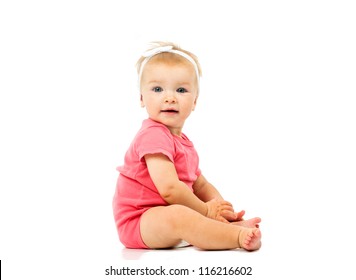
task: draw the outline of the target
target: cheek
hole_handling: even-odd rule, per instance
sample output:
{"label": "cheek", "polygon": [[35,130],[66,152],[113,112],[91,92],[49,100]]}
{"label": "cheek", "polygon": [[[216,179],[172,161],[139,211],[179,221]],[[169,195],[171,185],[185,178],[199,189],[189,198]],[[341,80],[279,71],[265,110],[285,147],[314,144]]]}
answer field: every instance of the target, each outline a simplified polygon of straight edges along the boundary
{"label": "cheek", "polygon": [[193,111],[194,111],[195,107],[195,102],[194,100],[190,100],[190,101],[185,103],[184,106],[184,111],[189,114]]}
{"label": "cheek", "polygon": [[150,97],[146,96],[143,96],[143,102],[142,102],[146,108],[154,108],[160,105],[159,104],[159,103],[157,99],[155,98]]}
{"label": "cheek", "polygon": [[149,95],[143,94],[142,93],[141,98],[142,102],[147,105],[149,102],[150,104],[150,100]]}

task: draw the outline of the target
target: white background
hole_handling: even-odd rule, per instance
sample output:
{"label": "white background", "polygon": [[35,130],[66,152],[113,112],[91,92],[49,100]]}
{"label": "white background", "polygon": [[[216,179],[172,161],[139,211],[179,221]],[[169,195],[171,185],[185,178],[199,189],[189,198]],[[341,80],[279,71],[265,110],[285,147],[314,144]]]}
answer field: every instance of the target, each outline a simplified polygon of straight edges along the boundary
{"label": "white background", "polygon": [[[355,95],[356,61],[356,10],[353,1],[127,1],[0,1],[0,255],[3,279],[118,279],[104,275],[105,268],[127,266],[133,267],[168,263],[178,268],[210,265],[253,266],[255,279],[289,279],[335,277],[354,280],[355,274],[352,260],[355,250],[354,198],[351,194],[356,185],[356,109]],[[175,42],[199,56],[203,69],[202,88],[198,106],[187,123],[184,131],[194,143],[200,155],[202,172],[237,209],[245,209],[248,217],[258,216],[262,218],[263,246],[260,251],[248,254],[240,251],[204,252],[192,248],[170,251],[131,251],[123,248],[118,240],[112,215],[111,202],[117,177],[116,166],[122,164],[125,151],[146,115],[139,105],[134,64],[149,41],[166,40]]]}

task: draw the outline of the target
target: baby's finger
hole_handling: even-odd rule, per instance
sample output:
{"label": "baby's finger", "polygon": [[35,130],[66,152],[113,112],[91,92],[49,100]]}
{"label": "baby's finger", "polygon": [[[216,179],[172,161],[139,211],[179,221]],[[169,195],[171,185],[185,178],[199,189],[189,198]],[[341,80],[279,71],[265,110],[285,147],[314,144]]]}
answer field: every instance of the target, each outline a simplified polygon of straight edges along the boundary
{"label": "baby's finger", "polygon": [[223,200],[221,202],[222,205],[227,205],[232,207],[232,204],[230,202]]}
{"label": "baby's finger", "polygon": [[232,206],[227,205],[223,205],[222,207],[221,205],[221,210],[225,211],[229,211],[234,212],[234,210]]}
{"label": "baby's finger", "polygon": [[231,221],[235,221],[237,218],[236,213],[233,211],[224,210],[221,212],[221,216],[225,218],[226,220]]}
{"label": "baby's finger", "polygon": [[236,214],[236,221],[240,221],[243,220],[243,215],[244,217],[245,212],[246,211],[242,210],[239,212],[234,213]]}

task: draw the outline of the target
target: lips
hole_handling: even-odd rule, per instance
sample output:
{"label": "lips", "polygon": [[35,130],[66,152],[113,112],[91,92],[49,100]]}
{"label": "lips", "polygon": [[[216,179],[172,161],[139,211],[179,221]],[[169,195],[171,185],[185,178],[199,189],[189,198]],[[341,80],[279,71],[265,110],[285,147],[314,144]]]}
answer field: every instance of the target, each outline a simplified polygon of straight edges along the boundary
{"label": "lips", "polygon": [[173,109],[170,108],[170,109],[161,110],[161,112],[166,113],[178,113],[179,111],[175,109],[171,108]]}

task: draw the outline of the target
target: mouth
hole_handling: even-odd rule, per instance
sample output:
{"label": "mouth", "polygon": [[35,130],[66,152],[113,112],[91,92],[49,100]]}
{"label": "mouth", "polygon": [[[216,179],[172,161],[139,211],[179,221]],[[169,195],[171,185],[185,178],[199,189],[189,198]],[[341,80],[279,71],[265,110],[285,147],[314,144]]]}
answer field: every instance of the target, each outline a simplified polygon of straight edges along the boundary
{"label": "mouth", "polygon": [[180,111],[173,109],[168,109],[166,110],[161,110],[161,112],[166,113],[177,113]]}

